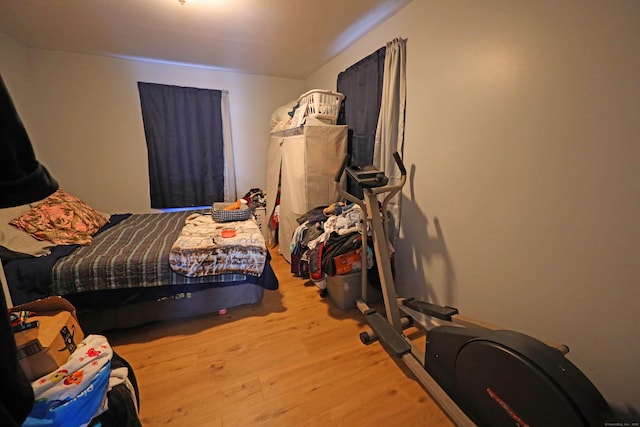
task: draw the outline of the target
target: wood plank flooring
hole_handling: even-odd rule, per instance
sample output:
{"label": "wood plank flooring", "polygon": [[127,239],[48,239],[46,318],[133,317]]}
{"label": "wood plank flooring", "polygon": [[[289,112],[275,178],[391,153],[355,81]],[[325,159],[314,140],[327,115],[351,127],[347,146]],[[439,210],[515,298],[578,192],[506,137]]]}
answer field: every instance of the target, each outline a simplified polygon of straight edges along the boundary
{"label": "wood plank flooring", "polygon": [[358,309],[344,311],[335,307],[328,298],[321,298],[315,286],[305,286],[306,280],[291,276],[288,263],[274,249],[272,262],[280,284],[279,291],[266,291],[262,303],[229,309],[225,315],[214,314],[105,333],[114,349],[132,364],[139,383],[141,403],[140,416],[144,426],[350,426],[452,426],[451,422],[407,370],[397,363],[376,343],[366,346],[359,341],[358,334],[367,328]]}

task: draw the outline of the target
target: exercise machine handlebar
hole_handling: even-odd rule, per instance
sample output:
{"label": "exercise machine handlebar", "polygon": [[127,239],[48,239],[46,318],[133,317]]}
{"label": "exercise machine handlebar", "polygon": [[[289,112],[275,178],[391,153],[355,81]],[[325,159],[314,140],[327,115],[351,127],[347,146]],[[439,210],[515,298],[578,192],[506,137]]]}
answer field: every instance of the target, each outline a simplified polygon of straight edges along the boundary
{"label": "exercise machine handlebar", "polygon": [[394,161],[395,159],[397,165],[400,170],[402,176],[406,176],[406,169],[404,164],[398,152],[397,151],[393,153]]}
{"label": "exercise machine handlebar", "polygon": [[346,153],[344,157],[343,161],[337,173],[336,172],[335,181],[337,183],[339,183],[346,168],[350,159],[350,154]]}

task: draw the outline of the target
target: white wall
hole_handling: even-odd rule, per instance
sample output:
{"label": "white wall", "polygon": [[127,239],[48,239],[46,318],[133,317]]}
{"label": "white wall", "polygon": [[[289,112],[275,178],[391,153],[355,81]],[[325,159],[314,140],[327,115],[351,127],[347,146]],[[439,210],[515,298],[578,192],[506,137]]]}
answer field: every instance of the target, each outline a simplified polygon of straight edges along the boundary
{"label": "white wall", "polygon": [[98,209],[108,212],[150,212],[147,154],[137,86],[138,81],[224,90],[229,90],[236,166],[237,184],[239,197],[251,188],[265,186],[269,117],[276,107],[298,97],[303,87],[302,81],[226,72],[205,68],[146,62],[26,48],[3,35],[0,39],[0,71],[29,133],[38,158],[65,189]]}
{"label": "white wall", "polygon": [[[20,112],[22,121],[30,136],[34,133],[40,117],[36,101],[35,92],[31,90],[33,84],[29,74],[30,66],[30,60],[27,49],[18,44],[1,32],[0,33],[0,73],[6,86],[9,91],[16,109]],[[38,153],[36,150],[36,157]]]}
{"label": "white wall", "polygon": [[438,303],[458,306],[463,314],[569,345],[569,357],[614,405],[640,407],[640,309],[640,159],[640,3],[634,0],[517,2],[501,0],[472,1],[415,0],[305,81],[307,87],[335,87],[337,73],[396,37],[407,38],[407,71],[408,87],[404,157],[412,176],[404,192],[402,228],[403,238],[398,247],[398,284],[403,293],[428,298]]}

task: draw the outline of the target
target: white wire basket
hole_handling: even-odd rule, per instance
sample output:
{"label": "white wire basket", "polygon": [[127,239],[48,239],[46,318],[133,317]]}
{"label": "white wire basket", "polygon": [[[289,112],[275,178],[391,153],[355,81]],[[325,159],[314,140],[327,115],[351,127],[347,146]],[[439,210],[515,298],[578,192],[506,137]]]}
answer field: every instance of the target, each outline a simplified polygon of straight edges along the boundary
{"label": "white wire basket", "polygon": [[342,93],[325,90],[315,89],[307,92],[301,95],[298,100],[298,104],[301,105],[307,103],[305,115],[307,117],[313,117],[330,120],[334,124],[336,122],[342,102],[345,97]]}

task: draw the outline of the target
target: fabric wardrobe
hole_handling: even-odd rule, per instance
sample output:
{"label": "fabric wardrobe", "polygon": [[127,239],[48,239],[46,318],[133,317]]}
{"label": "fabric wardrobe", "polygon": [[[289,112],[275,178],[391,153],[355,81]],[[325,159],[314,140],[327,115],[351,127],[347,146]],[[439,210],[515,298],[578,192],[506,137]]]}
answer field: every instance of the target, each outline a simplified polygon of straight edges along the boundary
{"label": "fabric wardrobe", "polygon": [[[279,192],[279,224],[277,237],[282,255],[291,263],[290,247],[293,234],[298,225],[297,218],[316,207],[328,205],[338,200],[338,195],[335,189],[334,178],[344,158],[347,147],[347,126],[339,125],[322,125],[318,126],[307,125],[305,126],[271,134],[268,150],[267,185],[267,217],[271,218],[275,210],[277,198]],[[272,240],[277,240],[274,235]]]}

